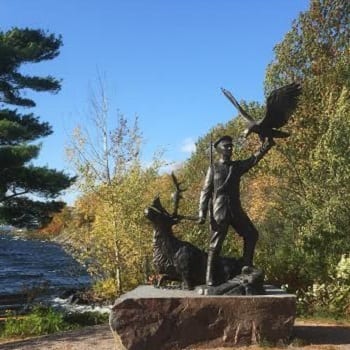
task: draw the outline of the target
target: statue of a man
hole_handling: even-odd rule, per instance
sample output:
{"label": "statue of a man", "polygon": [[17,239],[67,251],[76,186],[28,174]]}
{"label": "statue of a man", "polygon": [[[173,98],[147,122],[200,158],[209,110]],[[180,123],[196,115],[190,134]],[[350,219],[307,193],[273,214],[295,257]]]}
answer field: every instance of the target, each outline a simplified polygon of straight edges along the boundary
{"label": "statue of a man", "polygon": [[233,148],[232,137],[224,135],[213,144],[220,157],[219,161],[209,166],[200,197],[199,212],[199,223],[204,223],[206,218],[210,199],[212,200],[212,211],[210,220],[211,234],[208,255],[206,278],[206,284],[209,286],[215,285],[215,275],[214,268],[216,259],[219,255],[230,225],[243,238],[244,244],[242,257],[244,266],[252,266],[255,247],[258,237],[258,232],[249,218],[242,208],[240,200],[240,182],[241,176],[259,162],[275,143],[272,138],[264,142],[259,151],[246,160],[231,160]]}

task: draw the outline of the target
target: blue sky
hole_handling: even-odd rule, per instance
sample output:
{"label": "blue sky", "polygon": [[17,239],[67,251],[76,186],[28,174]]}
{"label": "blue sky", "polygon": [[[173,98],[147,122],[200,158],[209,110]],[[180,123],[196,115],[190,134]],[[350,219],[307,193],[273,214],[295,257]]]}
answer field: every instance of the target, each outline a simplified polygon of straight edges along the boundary
{"label": "blue sky", "polygon": [[37,0],[0,0],[0,27],[3,32],[15,26],[43,29],[53,33],[62,35],[64,44],[59,57],[51,61],[25,67],[25,72],[43,75],[49,74],[63,80],[62,89],[57,95],[42,93],[32,95],[38,106],[31,110],[53,126],[54,134],[43,140],[43,146],[38,163],[54,168],[70,170],[65,158],[64,148],[74,127],[86,123],[90,90],[96,86],[98,72],[105,76],[112,112],[118,109],[129,118],[138,115],[145,142],[142,153],[146,163],[160,147],[166,150],[165,157],[168,161],[180,162],[188,158],[192,143],[218,123],[225,123],[236,114],[231,105],[219,91],[222,86],[230,90],[239,99],[263,101],[263,84],[266,68],[273,58],[273,47],[281,41],[300,12],[308,9],[308,0],[180,0],[174,1],[122,0],[63,0],[59,1]]}

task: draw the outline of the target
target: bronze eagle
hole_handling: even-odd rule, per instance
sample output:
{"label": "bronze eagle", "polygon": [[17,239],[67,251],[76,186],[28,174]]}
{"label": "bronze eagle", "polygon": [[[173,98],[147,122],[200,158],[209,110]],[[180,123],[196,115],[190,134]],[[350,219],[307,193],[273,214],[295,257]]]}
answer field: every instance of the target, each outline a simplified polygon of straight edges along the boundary
{"label": "bronze eagle", "polygon": [[234,97],[228,90],[221,88],[224,95],[230,100],[247,122],[247,127],[244,132],[245,137],[247,137],[253,132],[258,134],[262,142],[267,138],[269,139],[274,138],[284,138],[291,135],[285,131],[275,130],[285,125],[296,108],[298,102],[298,98],[301,93],[301,84],[294,82],[292,83],[272,91],[266,101],[266,109],[264,118],[258,121],[254,120],[240,105]]}

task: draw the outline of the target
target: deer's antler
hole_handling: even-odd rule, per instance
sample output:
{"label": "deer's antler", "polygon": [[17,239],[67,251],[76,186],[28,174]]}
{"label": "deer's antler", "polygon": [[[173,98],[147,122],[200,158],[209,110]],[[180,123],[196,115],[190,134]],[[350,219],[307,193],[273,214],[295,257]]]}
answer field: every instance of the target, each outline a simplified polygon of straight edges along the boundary
{"label": "deer's antler", "polygon": [[173,171],[171,174],[173,182],[175,186],[176,190],[172,195],[172,197],[174,204],[174,210],[172,215],[174,216],[178,216],[179,201],[183,198],[181,193],[186,191],[186,189],[181,188],[181,183],[177,179]]}
{"label": "deer's antler", "polygon": [[178,181],[174,173],[172,172],[171,174],[176,190],[172,195],[172,198],[174,202],[174,210],[172,216],[174,218],[176,218],[177,222],[184,219],[187,220],[194,221],[198,221],[199,218],[196,216],[194,216],[178,215],[178,209],[180,200],[183,198],[181,193],[186,191],[186,189],[180,187],[182,183]]}

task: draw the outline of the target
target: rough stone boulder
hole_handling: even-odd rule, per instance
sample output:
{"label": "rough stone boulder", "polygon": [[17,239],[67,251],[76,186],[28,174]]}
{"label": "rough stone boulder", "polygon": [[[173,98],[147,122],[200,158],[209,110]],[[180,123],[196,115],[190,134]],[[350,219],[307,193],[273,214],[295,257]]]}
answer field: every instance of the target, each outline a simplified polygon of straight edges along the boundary
{"label": "rough stone boulder", "polygon": [[288,340],[291,334],[294,322],[296,306],[295,296],[267,289],[266,295],[252,296],[204,296],[192,291],[158,289],[151,286],[141,286],[116,300],[110,316],[110,325],[117,344],[117,349],[139,350],[172,349],[228,347],[260,343],[264,341],[274,343]]}

